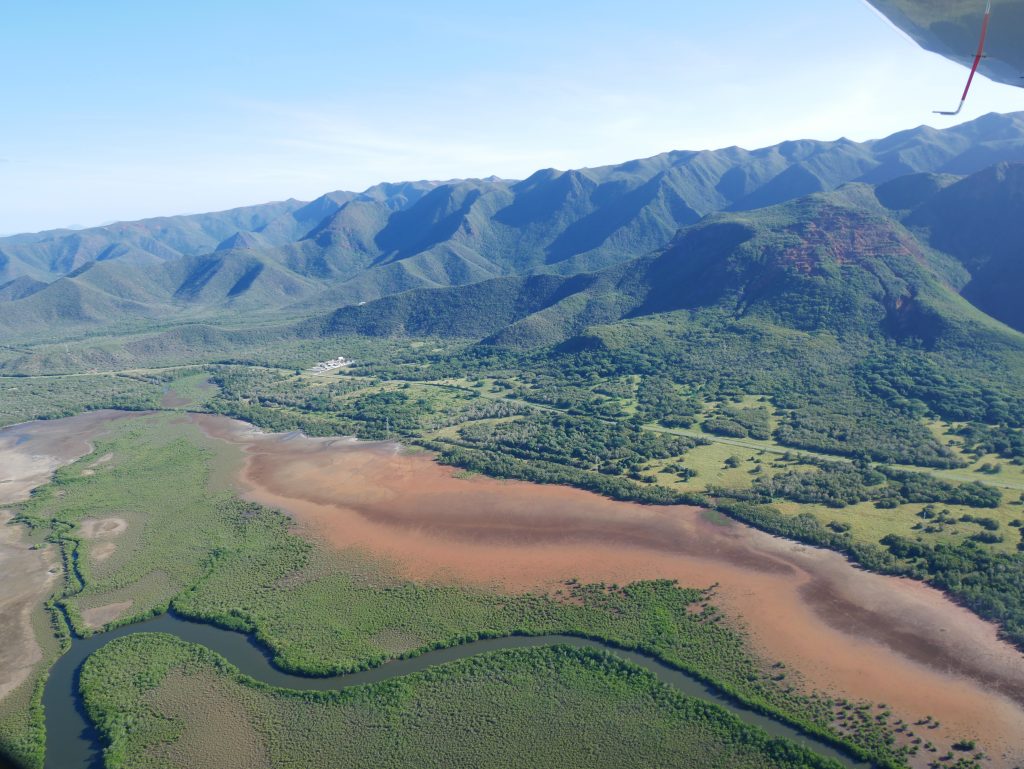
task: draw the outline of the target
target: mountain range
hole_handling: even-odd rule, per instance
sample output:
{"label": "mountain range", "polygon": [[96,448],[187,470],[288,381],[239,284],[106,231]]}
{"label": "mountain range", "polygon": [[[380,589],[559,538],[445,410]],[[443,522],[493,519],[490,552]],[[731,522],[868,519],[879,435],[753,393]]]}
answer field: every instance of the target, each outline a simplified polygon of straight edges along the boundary
{"label": "mountain range", "polygon": [[[1024,314],[1015,299],[1024,278],[1019,247],[1024,210],[1024,118],[1024,113],[988,116],[944,131],[923,126],[876,141],[793,141],[757,150],[676,151],[613,166],[568,171],[542,170],[521,181],[488,179],[382,184],[360,193],[333,192],[307,203],[293,200],[219,212],[0,238],[0,331],[11,337],[43,339],[72,329],[81,333],[243,317],[255,323],[320,316],[306,327],[371,329],[378,333],[426,330],[443,323],[443,313],[426,313],[428,303],[491,307],[487,291],[505,296],[502,312],[482,313],[471,329],[460,319],[458,334],[521,345],[562,339],[588,326],[649,310],[692,307],[725,296],[745,313],[765,307],[765,285],[789,297],[803,295],[821,275],[867,272],[881,303],[900,303],[900,316],[886,315],[893,328],[924,333],[920,314],[938,295],[961,295],[979,310],[1018,330],[1024,329]],[[897,291],[885,271],[907,285]],[[769,248],[773,239],[800,244]],[[820,301],[850,302],[830,293]],[[969,312],[961,301],[954,315]],[[814,256],[831,248],[832,257]]]}

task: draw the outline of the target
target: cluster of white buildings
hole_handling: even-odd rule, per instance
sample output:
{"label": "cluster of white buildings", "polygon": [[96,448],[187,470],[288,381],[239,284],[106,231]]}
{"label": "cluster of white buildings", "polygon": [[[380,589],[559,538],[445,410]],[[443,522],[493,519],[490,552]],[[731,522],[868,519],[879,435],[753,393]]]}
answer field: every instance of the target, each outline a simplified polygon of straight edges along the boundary
{"label": "cluster of white buildings", "polygon": [[328,372],[351,364],[353,361],[341,356],[331,360],[319,362],[311,369],[311,373],[316,374],[323,374]]}

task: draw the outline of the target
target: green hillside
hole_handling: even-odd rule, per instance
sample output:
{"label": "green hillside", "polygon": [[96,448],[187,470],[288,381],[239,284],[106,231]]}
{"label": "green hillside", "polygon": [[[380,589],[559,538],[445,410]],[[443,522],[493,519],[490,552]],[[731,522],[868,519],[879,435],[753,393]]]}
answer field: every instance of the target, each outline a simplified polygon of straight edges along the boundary
{"label": "green hillside", "polygon": [[971,285],[969,274],[955,260],[926,246],[875,200],[870,187],[854,186],[751,212],[714,215],[683,231],[662,251],[595,272],[563,277],[549,275],[499,278],[459,287],[410,291],[359,306],[340,308],[320,328],[323,334],[341,334],[445,336],[484,339],[493,344],[533,346],[563,342],[592,325],[674,311],[715,309],[739,320],[748,318],[798,331],[831,333],[837,336],[869,335],[933,347],[960,344],[965,334],[995,335],[1016,344],[1016,338],[958,296],[960,286]]}
{"label": "green hillside", "polygon": [[1024,330],[1024,306],[1020,303],[1021,288],[1024,284],[1024,164],[1000,163],[970,176],[941,190],[914,208],[906,218],[907,225],[924,230],[923,236],[932,247],[955,256],[969,272],[970,278],[962,294],[983,311],[1019,330]]}

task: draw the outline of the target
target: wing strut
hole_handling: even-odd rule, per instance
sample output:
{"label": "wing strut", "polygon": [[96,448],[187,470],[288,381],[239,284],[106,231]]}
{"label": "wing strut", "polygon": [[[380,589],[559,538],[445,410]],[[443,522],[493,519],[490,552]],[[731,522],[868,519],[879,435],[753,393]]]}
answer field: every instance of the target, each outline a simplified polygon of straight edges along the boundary
{"label": "wing strut", "polygon": [[955,111],[935,111],[935,114],[954,116],[959,114],[963,107],[968,95],[974,77],[984,55],[985,44],[991,13],[991,0],[986,0],[986,7],[982,25],[981,35],[977,52],[974,58],[972,67],[959,105]]}

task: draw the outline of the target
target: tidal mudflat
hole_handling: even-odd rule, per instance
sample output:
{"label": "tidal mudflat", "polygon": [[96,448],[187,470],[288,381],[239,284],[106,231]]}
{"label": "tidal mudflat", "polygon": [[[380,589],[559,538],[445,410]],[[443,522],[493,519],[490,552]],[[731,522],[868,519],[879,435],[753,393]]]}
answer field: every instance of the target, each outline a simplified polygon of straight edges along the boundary
{"label": "tidal mudflat", "polygon": [[288,512],[305,532],[340,548],[360,547],[395,561],[412,579],[476,584],[506,591],[549,590],[568,578],[623,583],[638,579],[669,578],[698,587],[716,585],[721,604],[732,617],[740,617],[758,651],[801,672],[808,687],[887,704],[901,716],[915,719],[929,714],[942,723],[935,736],[976,736],[1003,765],[1012,766],[1024,756],[1024,656],[997,637],[996,628],[922,583],[872,574],[856,568],[835,553],[805,547],[686,506],[656,507],[617,502],[571,488],[471,477],[439,465],[424,453],[410,453],[393,443],[366,444],[344,439],[312,439],[297,435],[265,435],[247,425],[218,417],[194,416],[206,433],[243,448],[247,457],[237,483],[247,498]]}
{"label": "tidal mudflat", "polygon": [[[851,566],[841,556],[772,537],[704,510],[683,506],[659,507],[616,502],[574,489],[468,476],[394,444],[265,434],[243,423],[220,417],[191,415],[208,436],[230,443],[221,466],[245,497],[289,512],[302,532],[339,548],[358,547],[393,561],[412,580],[480,585],[503,592],[550,591],[569,578],[622,583],[639,579],[672,578],[696,587],[715,585],[719,604],[745,627],[753,644],[767,660],[779,660],[802,675],[806,687],[886,704],[905,719],[931,715],[942,724],[934,738],[976,737],[1001,766],[1012,767],[1024,759],[1020,733],[1024,718],[1024,657],[997,637],[995,628],[922,583],[871,574]],[[55,553],[31,548],[20,527],[6,524],[0,531],[0,565],[4,579],[0,696],[24,681],[41,657],[32,629],[32,607],[39,607],[57,575]],[[108,412],[0,430],[1,500],[11,505],[49,478],[54,469],[88,453],[111,419],[132,416]],[[118,520],[88,520],[83,535],[118,541]]]}
{"label": "tidal mudflat", "polygon": [[47,482],[56,469],[90,452],[93,440],[103,433],[111,420],[125,417],[124,413],[106,411],[89,413],[67,419],[19,424],[0,430],[0,585],[4,586],[0,594],[0,700],[22,684],[42,658],[42,651],[36,638],[32,618],[52,590],[61,570],[55,549],[48,547],[33,547],[23,527],[11,523],[12,513],[2,508],[27,498],[34,488]]}

